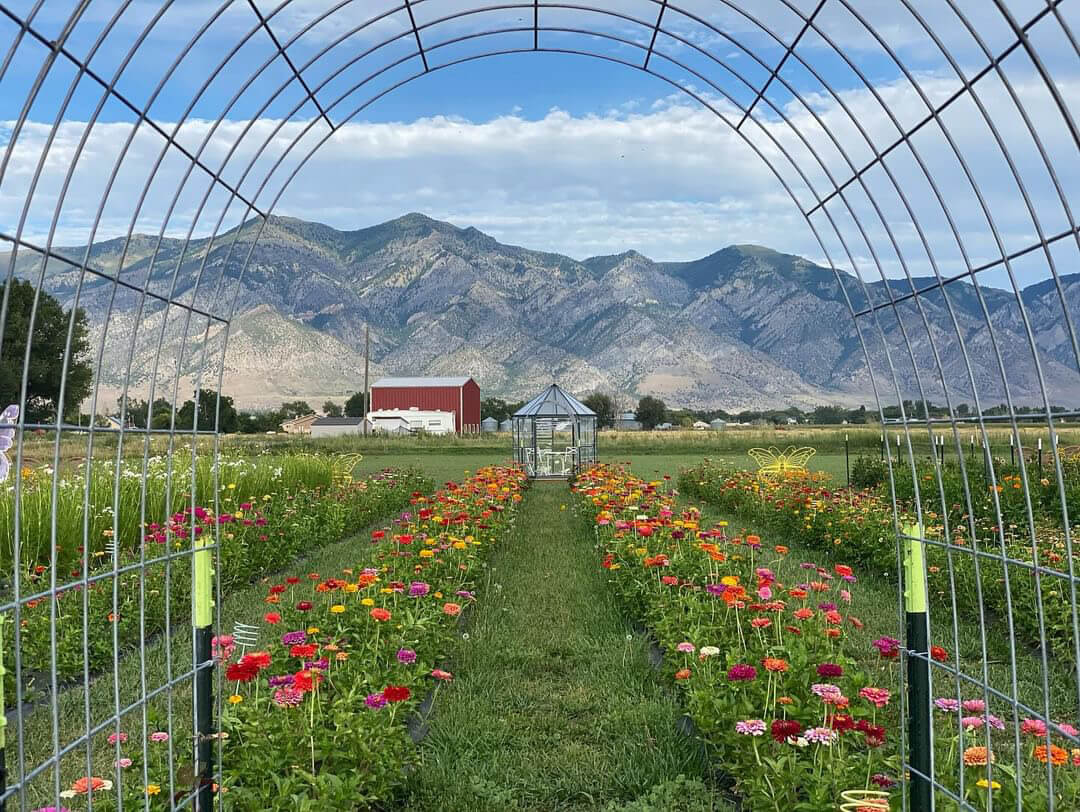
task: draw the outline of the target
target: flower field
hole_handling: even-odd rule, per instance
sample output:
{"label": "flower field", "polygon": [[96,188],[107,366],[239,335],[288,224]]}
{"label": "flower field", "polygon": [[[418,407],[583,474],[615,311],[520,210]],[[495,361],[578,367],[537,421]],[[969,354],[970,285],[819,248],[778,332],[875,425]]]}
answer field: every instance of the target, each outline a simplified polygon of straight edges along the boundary
{"label": "flower field", "polygon": [[[255,636],[217,635],[212,642],[223,708],[217,740],[222,766],[221,798],[229,810],[373,808],[387,801],[404,780],[416,754],[406,725],[425,696],[433,696],[454,678],[443,662],[447,645],[475,597],[476,582],[486,552],[508,531],[521,495],[524,477],[514,469],[488,468],[428,495],[412,492],[397,520],[352,543],[354,565],[337,572],[286,571],[265,580],[261,613],[246,619]],[[142,722],[136,713],[99,735],[92,775],[73,779],[62,792],[68,810],[84,809],[93,794],[94,809],[116,809],[118,795],[131,807],[169,808],[171,785],[178,800],[192,791],[189,717],[175,717],[170,736],[160,703],[154,703]]]}
{"label": "flower field", "polygon": [[[1076,658],[1068,572],[1080,570],[1080,550],[1073,550],[1071,563],[1063,529],[1050,518],[1052,511],[1037,514],[1034,545],[1026,520],[1019,523],[1006,518],[1001,527],[993,517],[992,494],[980,493],[970,520],[960,503],[952,504],[943,519],[940,500],[930,502],[933,475],[927,474],[923,510],[926,538],[942,542],[926,546],[929,594],[940,609],[950,610],[954,604],[959,614],[977,620],[986,609],[1000,617],[1010,617],[1017,647],[1040,646],[1043,640],[1058,658]],[[782,537],[794,535],[831,558],[837,556],[895,577],[897,565],[892,502],[877,488],[858,490],[833,487],[826,474],[793,474],[765,479],[753,473],[706,462],[683,472],[679,479],[680,490]],[[1005,477],[998,495],[1004,517],[1014,516],[1023,498],[1014,477]],[[917,517],[911,500],[901,501],[900,525],[914,524]],[[1009,581],[998,558],[1003,554],[1029,568],[1009,567]],[[1045,617],[1045,637],[1038,621],[1040,605]],[[1045,575],[1037,579],[1030,575],[1037,564]],[[972,551],[987,551],[991,556],[976,556]],[[898,485],[899,498],[905,489]]]}
{"label": "flower field", "polygon": [[[216,483],[209,461],[194,465],[197,501],[192,508],[190,461],[185,475],[170,472],[168,459],[152,460],[145,487],[139,470],[126,465],[115,479],[107,466],[95,470],[89,481],[80,473],[61,480],[58,489],[57,538],[65,541],[58,546],[55,571],[48,556],[51,478],[33,473],[23,481],[20,529],[23,553],[19,562],[21,605],[19,646],[21,651],[25,693],[48,686],[52,668],[60,685],[112,666],[115,646],[119,653],[165,631],[167,623],[187,625],[191,610],[190,592],[192,539],[216,539],[220,546],[219,584],[223,594],[285,564],[300,553],[341,539],[347,532],[407,505],[412,494],[430,489],[430,482],[415,472],[388,471],[357,482],[341,470],[343,459],[329,456],[222,458]],[[12,495],[0,495],[0,537],[14,539]],[[83,546],[82,507],[85,492],[97,499],[87,520],[89,548]],[[9,688],[15,677],[11,647],[4,651]],[[119,509],[112,508],[114,482],[119,484]],[[186,468],[177,460],[173,464],[180,472]],[[50,632],[55,623],[55,649]]]}
{"label": "flower field", "polygon": [[[665,654],[665,669],[682,691],[690,714],[712,749],[715,761],[749,809],[836,810],[843,791],[860,790],[899,809],[899,751],[903,713],[898,692],[901,648],[897,628],[871,629],[860,617],[859,573],[835,556],[848,552],[843,543],[859,531],[881,535],[892,526],[863,504],[844,514],[841,529],[832,530],[827,542],[835,564],[790,560],[787,546],[750,533],[730,534],[724,522],[703,528],[698,511],[681,506],[662,481],[646,482],[617,467],[601,466],[588,471],[576,484],[582,518],[593,525],[604,568],[629,611],[646,622]],[[961,687],[961,681],[947,678],[952,653],[933,639],[935,685],[955,685],[935,698],[936,778],[973,808],[1014,807],[1020,783],[1024,808],[1046,808],[1050,791],[1059,809],[1080,806],[1080,753],[1067,739],[1076,733],[1067,719],[1016,718],[1010,707]],[[682,477],[729,506],[744,498],[760,505],[763,532],[806,532],[805,501],[791,505],[797,485],[786,480],[768,500],[750,488],[748,475],[730,474],[710,480],[713,468],[701,468]],[[937,798],[942,809],[955,805],[945,796]]]}

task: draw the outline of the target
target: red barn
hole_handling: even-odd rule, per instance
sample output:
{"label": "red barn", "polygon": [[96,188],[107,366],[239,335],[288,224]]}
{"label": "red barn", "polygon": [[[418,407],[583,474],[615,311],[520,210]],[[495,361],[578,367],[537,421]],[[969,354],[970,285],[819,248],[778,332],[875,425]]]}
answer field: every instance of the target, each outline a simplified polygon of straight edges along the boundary
{"label": "red barn", "polygon": [[371,387],[371,410],[417,408],[421,410],[449,411],[455,413],[455,426],[458,433],[479,433],[481,420],[481,401],[479,385],[470,377],[388,377],[377,380]]}

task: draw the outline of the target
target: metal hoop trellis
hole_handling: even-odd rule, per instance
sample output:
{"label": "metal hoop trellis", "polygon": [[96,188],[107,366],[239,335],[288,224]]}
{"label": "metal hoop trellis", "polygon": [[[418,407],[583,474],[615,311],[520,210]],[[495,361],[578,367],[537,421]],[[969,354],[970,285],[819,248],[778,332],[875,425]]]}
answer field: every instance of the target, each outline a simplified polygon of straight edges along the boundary
{"label": "metal hoop trellis", "polygon": [[[117,530],[124,442],[141,443],[140,527],[151,521],[145,483],[160,439],[168,459],[160,473],[184,503],[166,499],[165,513],[194,512],[203,497],[218,511],[218,421],[178,428],[177,404],[185,381],[220,393],[226,347],[248,262],[283,194],[320,147],[377,101],[414,80],[479,59],[529,53],[593,58],[645,72],[705,106],[765,163],[802,215],[827,259],[861,345],[888,447],[900,438],[903,453],[883,455],[892,489],[897,573],[908,564],[908,591],[929,590],[930,578],[910,562],[941,552],[951,596],[935,610],[898,600],[898,621],[915,611],[906,662],[920,701],[907,709],[919,731],[936,683],[1008,711],[1014,732],[1011,758],[999,750],[1001,765],[1022,763],[1021,716],[1046,723],[1046,740],[1080,741],[1058,724],[1080,707],[1080,622],[1068,501],[1068,468],[1055,441],[1058,421],[1076,413],[1055,411],[1055,369],[1080,370],[1080,351],[1064,274],[1080,260],[1080,231],[1073,213],[1080,138],[1069,96],[1080,73],[1076,0],[983,4],[976,16],[959,0],[933,5],[897,0],[872,7],[846,0],[698,0],[572,3],[528,2],[471,5],[440,0],[342,0],[296,24],[292,2],[225,2],[194,21],[172,0],[139,17],[133,0],[0,4],[0,96],[14,104],[0,166],[0,194],[20,203],[17,222],[0,223],[7,258],[0,312],[0,342],[16,277],[31,280],[36,308],[57,267],[73,275],[68,304],[103,294],[108,318],[96,340],[97,370],[111,341],[127,358],[117,427],[84,426],[59,410],[51,421],[26,417],[31,318],[12,456],[13,540],[0,611],[13,619],[8,644],[14,708],[30,708],[21,626],[27,604],[48,599],[51,659],[41,671],[51,723],[50,742],[29,742],[22,712],[15,713],[4,797],[22,808],[45,798],[60,805],[62,761],[84,757],[87,775],[93,774],[93,738],[136,717],[145,735],[164,700],[170,764],[167,795],[177,805],[206,805],[208,796],[171,766],[189,757],[205,782],[221,773],[196,731],[207,697],[208,638],[193,633],[190,659],[154,674],[141,633],[137,691],[120,685],[122,646],[114,633],[109,673],[97,675],[83,634],[82,700],[73,704],[56,662],[58,595],[79,594],[86,624],[91,589],[112,589],[114,609],[129,575],[143,594],[148,570],[186,568],[196,584],[209,551],[219,557],[219,540],[122,563],[115,541],[92,539],[84,521],[81,572],[58,574],[65,543],[53,514],[46,585],[27,576],[20,530],[26,435],[52,431],[50,499],[55,506],[72,439],[85,443],[83,513],[90,515],[92,470],[112,478],[114,534]],[[111,116],[128,127],[94,210],[81,259],[56,247],[78,168],[100,123]],[[933,741],[903,741],[915,809],[938,804],[969,808],[963,765],[935,762]],[[167,427],[131,429],[126,414],[141,379],[133,371],[139,327],[149,317],[157,341],[144,389],[149,404],[164,392],[171,405]],[[170,123],[159,121],[153,111],[194,54],[213,66]],[[145,91],[127,81],[155,34],[167,27],[184,41]],[[1044,529],[1033,505],[1033,478],[1058,501],[1062,568],[1045,559]],[[128,222],[117,261],[100,268],[91,250],[109,210],[119,206]],[[127,197],[116,186],[142,136],[160,142],[140,190]],[[1017,631],[1014,611],[1034,613],[1040,668],[1036,685],[1027,684],[1016,665],[1028,643]],[[962,639],[956,589],[971,567],[979,640]],[[1030,423],[1045,427],[1050,470],[1036,472],[1025,460]],[[163,213],[150,213],[147,201],[174,161],[183,167]],[[1039,324],[1018,281],[1033,272],[1050,284]],[[1007,281],[1009,334],[990,308],[989,274]],[[1019,465],[994,458],[995,420],[1005,422]],[[135,233],[149,217],[159,226],[151,251],[131,261]],[[976,522],[980,466],[990,500],[991,533]],[[970,656],[942,663],[930,656],[928,643],[938,638]],[[30,177],[10,173],[16,150],[37,148]],[[986,571],[1003,581],[1003,606],[988,611]],[[64,345],[64,369],[79,350],[73,307]],[[973,158],[975,142],[997,162],[1001,174],[990,178]],[[1036,336],[1049,328],[1063,335],[1052,359]],[[166,233],[184,232],[176,257],[161,258]],[[99,547],[114,564],[103,572],[91,571],[88,555]],[[80,110],[74,148],[56,141]],[[1021,491],[1021,506],[1003,506],[1002,483]],[[990,731],[965,732],[957,716],[961,739],[990,745]],[[28,134],[37,117],[54,117],[38,143]],[[972,435],[985,452],[982,467],[964,454]],[[921,42],[918,54],[894,37],[903,26]],[[60,154],[66,167],[53,187],[42,187]],[[190,696],[191,718],[177,719],[173,700]],[[942,398],[945,418],[912,406]],[[949,437],[957,471],[935,452]],[[1060,629],[1057,654],[1047,644],[1048,620]],[[1044,771],[1048,803],[1054,808],[1054,770]],[[1017,392],[1038,399],[1035,411],[1022,411]],[[56,201],[46,218],[35,217],[42,198]],[[1004,401],[1003,415],[988,416],[991,398]],[[101,378],[92,385],[91,413],[97,412]],[[1054,586],[1061,592],[1054,609],[1043,602]],[[129,312],[134,326],[126,336],[117,325]],[[236,88],[230,94],[214,86],[226,75]],[[209,122],[200,136],[189,126],[196,117]],[[885,64],[892,88],[874,82]],[[163,634],[179,635],[166,611]],[[1004,650],[1004,676],[990,662]],[[1064,690],[1050,681],[1064,672],[1070,683]],[[999,181],[1016,194],[989,191]],[[1027,808],[1021,784],[1015,808]]]}

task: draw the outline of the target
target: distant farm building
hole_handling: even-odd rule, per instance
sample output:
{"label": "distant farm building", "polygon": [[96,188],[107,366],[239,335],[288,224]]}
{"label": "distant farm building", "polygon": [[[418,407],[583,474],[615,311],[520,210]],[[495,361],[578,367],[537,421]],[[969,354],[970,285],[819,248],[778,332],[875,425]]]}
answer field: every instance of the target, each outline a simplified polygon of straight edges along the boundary
{"label": "distant farm building", "polygon": [[636,420],[635,413],[631,411],[622,413],[614,420],[614,428],[618,430],[629,431],[636,431],[641,430],[642,426],[640,422]]}
{"label": "distant farm building", "polygon": [[696,431],[704,431],[709,429],[711,425],[701,420],[693,422],[692,428]]}
{"label": "distant farm building", "polygon": [[374,431],[387,433],[422,432],[433,434],[451,434],[455,432],[455,413],[451,411],[437,410],[425,410],[414,408],[407,408],[372,410],[367,416]]}
{"label": "distant farm building", "polygon": [[312,434],[311,428],[313,424],[318,418],[318,414],[312,413],[311,414],[298,417],[285,421],[280,424],[283,432],[287,434]]}
{"label": "distant farm building", "polygon": [[364,433],[363,418],[357,417],[317,417],[309,425],[307,431],[303,432],[310,434],[312,438],[329,437]]}
{"label": "distant farm building", "polygon": [[481,429],[481,400],[479,387],[471,377],[386,377],[375,382],[371,388],[371,408],[373,412],[389,410],[410,410],[451,412],[454,416],[454,431],[461,433],[478,433]]}
{"label": "distant farm building", "polygon": [[493,433],[499,431],[499,421],[495,418],[490,416],[481,420],[481,430],[485,433]]}
{"label": "distant farm building", "polygon": [[502,421],[499,425],[499,432],[511,432],[512,430],[513,424],[511,419],[507,418],[507,419]]}
{"label": "distant farm building", "polygon": [[709,423],[709,427],[713,430],[719,431],[726,429],[727,422],[720,418],[716,418]]}

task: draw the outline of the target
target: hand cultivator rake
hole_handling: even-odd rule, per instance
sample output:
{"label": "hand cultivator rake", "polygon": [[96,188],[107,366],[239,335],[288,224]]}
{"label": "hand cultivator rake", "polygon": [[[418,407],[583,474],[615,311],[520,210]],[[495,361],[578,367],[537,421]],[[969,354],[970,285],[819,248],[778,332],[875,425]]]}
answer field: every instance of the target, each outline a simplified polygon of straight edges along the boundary
{"label": "hand cultivator rake", "polygon": [[[583,0],[579,3],[412,0],[201,4],[115,0],[0,2],[0,370],[0,389],[21,411],[0,433],[0,527],[5,569],[0,611],[10,621],[3,650],[7,707],[22,708],[44,687],[49,701],[11,719],[0,803],[21,810],[60,805],[69,791],[136,808],[160,802],[209,810],[222,765],[211,748],[222,695],[211,703],[210,633],[219,626],[220,524],[194,545],[197,510],[222,515],[217,404],[226,344],[252,252],[284,195],[321,146],[407,83],[487,58],[586,58],[648,74],[713,114],[731,146],[760,159],[815,238],[835,280],[835,312],[848,314],[863,355],[848,366],[865,369],[883,431],[883,476],[891,498],[890,577],[900,571],[895,634],[902,639],[906,730],[900,741],[901,804],[912,809],[1063,809],[1080,726],[1080,586],[1073,535],[1080,472],[1060,451],[1056,435],[1080,413],[1065,378],[1080,369],[1071,274],[1080,266],[1077,0],[945,2],[826,0]],[[50,291],[69,309],[93,299],[106,321],[84,336],[72,311],[49,351],[63,360],[59,391],[38,392],[35,319]],[[120,744],[99,744],[120,726],[146,729],[151,720],[169,731],[167,780],[137,787],[116,768]],[[169,544],[118,565],[117,551],[172,515]],[[169,663],[150,668],[148,605],[156,590],[167,593],[159,626]],[[131,429],[128,411],[136,399],[169,402],[169,420]],[[46,477],[22,475],[30,451],[52,455]],[[78,416],[106,412],[119,388],[119,415],[109,427]],[[149,367],[135,364],[136,334],[153,336]],[[119,382],[101,379],[103,358],[124,357]],[[169,461],[159,488],[148,473],[158,446]],[[198,781],[181,782],[172,763],[193,758]],[[140,492],[126,502],[124,483],[134,457]],[[178,423],[179,406],[194,383],[195,415]],[[199,732],[197,753],[173,752],[194,730]],[[80,384],[77,364],[88,359],[96,372]],[[955,654],[944,662],[931,655],[938,641]],[[190,467],[172,467],[180,450],[190,451]],[[955,703],[982,718],[937,710]],[[101,515],[108,515],[112,534],[100,536]],[[117,237],[108,252],[90,245]],[[115,566],[94,566],[99,551]],[[70,503],[74,522],[56,513]],[[179,233],[174,253],[161,247]]]}

